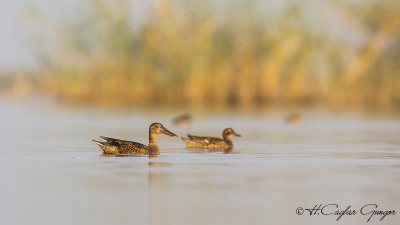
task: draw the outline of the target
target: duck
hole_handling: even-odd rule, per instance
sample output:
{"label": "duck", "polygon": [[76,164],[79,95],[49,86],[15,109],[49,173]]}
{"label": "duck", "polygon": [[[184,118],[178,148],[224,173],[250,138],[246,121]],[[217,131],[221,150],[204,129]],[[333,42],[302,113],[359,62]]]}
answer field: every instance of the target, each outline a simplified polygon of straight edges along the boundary
{"label": "duck", "polygon": [[178,116],[173,119],[173,123],[177,126],[189,126],[191,124],[192,120],[192,115],[187,112],[183,114]]}
{"label": "duck", "polygon": [[156,122],[157,123],[152,123],[149,127],[149,143],[147,146],[143,144],[131,141],[123,140],[103,136],[99,136],[106,141],[91,140],[99,145],[102,151],[103,149],[104,154],[119,155],[135,154],[154,155],[159,155],[159,148],[157,144],[157,136],[161,133],[172,137],[176,137],[178,136],[167,129],[160,123]]}
{"label": "duck", "polygon": [[284,119],[287,124],[297,124],[297,123],[301,122],[302,118],[300,113],[293,113],[288,115],[284,118]]}
{"label": "duck", "polygon": [[232,136],[241,137],[241,135],[236,133],[232,128],[225,128],[222,134],[223,138],[210,137],[206,137],[196,136],[188,134],[186,138],[182,137],[182,139],[185,143],[187,148],[190,149],[190,148],[203,149],[225,150],[229,150],[233,149],[233,144],[231,140]]}

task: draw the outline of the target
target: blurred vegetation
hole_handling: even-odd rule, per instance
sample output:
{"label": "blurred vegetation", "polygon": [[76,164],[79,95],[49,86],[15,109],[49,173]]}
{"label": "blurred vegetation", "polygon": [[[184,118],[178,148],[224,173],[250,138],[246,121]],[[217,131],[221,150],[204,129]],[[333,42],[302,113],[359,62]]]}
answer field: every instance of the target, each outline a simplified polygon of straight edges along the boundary
{"label": "blurred vegetation", "polygon": [[[288,1],[283,11],[274,17],[269,17],[258,7],[256,2],[235,1],[223,9],[216,6],[218,1],[157,1],[154,8],[144,16],[143,24],[133,26],[130,1],[91,0],[87,7],[86,14],[81,18],[65,22],[59,26],[54,35],[55,47],[43,57],[39,88],[44,93],[56,96],[63,101],[88,104],[104,104],[134,106],[149,105],[165,105],[241,107],[256,107],[264,105],[286,105],[323,104],[331,106],[361,106],[387,108],[400,106],[400,2],[393,0],[366,1],[362,3],[327,2],[325,23],[321,25],[310,19],[307,2]],[[334,33],[335,26],[342,28],[340,34]]]}

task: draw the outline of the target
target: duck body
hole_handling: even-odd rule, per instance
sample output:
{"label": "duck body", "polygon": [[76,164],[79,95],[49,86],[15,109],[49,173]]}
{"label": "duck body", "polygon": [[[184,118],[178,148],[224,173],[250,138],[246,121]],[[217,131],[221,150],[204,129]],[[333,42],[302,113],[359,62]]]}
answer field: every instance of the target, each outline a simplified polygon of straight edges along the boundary
{"label": "duck body", "polygon": [[233,144],[232,141],[226,141],[220,138],[210,137],[202,137],[190,135],[188,135],[188,138],[182,138],[188,148],[208,149],[228,149],[233,148]]}
{"label": "duck body", "polygon": [[147,146],[143,144],[131,141],[123,140],[102,136],[99,136],[106,142],[93,140],[94,142],[98,144],[105,154],[111,154],[115,155],[124,154],[136,154],[155,155],[159,155],[159,149],[157,143],[157,135],[161,133],[170,136],[177,136],[165,128],[162,124],[158,123],[152,123],[149,128],[149,143]]}
{"label": "duck body", "polygon": [[233,144],[231,140],[231,136],[236,136],[240,137],[242,135],[236,134],[234,130],[230,128],[226,128],[223,132],[223,138],[209,137],[196,136],[188,134],[186,138],[182,138],[182,139],[185,143],[187,147],[187,148],[202,149],[226,150],[229,150],[233,148]]}
{"label": "duck body", "polygon": [[158,146],[150,146],[152,145],[147,146],[143,144],[131,141],[122,140],[108,137],[100,136],[102,138],[107,142],[103,142],[95,141],[103,151],[106,154],[155,154],[159,154],[159,150]]}

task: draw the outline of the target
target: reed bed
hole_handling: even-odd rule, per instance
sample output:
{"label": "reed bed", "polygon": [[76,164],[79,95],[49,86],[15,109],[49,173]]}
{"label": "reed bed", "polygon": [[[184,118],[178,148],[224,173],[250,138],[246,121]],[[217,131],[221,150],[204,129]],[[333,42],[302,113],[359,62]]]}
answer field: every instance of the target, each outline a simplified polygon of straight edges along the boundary
{"label": "reed bed", "polygon": [[[270,105],[289,105],[322,104],[341,107],[356,106],[387,108],[400,106],[400,2],[386,0],[361,3],[328,3],[326,20],[322,26],[310,21],[306,3],[288,2],[283,11],[273,17],[264,14],[254,2],[234,2],[224,9],[217,8],[214,1],[159,1],[152,10],[145,15],[145,22],[139,25],[132,25],[130,1],[107,1],[99,0],[88,3],[86,15],[77,21],[64,21],[55,32],[55,47],[45,55],[38,88],[44,93],[72,103],[134,106],[159,105],[205,107],[236,107],[249,108]],[[331,30],[335,25],[340,28],[339,34]]]}

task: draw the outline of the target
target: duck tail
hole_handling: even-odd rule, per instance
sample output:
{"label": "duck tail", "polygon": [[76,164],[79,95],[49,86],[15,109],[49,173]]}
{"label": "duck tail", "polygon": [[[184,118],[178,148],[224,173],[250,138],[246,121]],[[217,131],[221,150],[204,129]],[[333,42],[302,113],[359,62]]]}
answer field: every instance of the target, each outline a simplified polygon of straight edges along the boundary
{"label": "duck tail", "polygon": [[189,147],[194,144],[195,144],[197,143],[193,140],[189,138],[186,138],[182,137],[182,139],[187,146],[188,147]]}
{"label": "duck tail", "polygon": [[96,143],[100,146],[105,146],[105,142],[98,141],[96,140],[91,140]]}
{"label": "duck tail", "polygon": [[180,138],[184,141],[184,142],[187,146],[191,141],[191,139],[183,137]]}
{"label": "duck tail", "polygon": [[191,140],[191,138],[189,137],[181,137],[182,140],[185,141]]}

